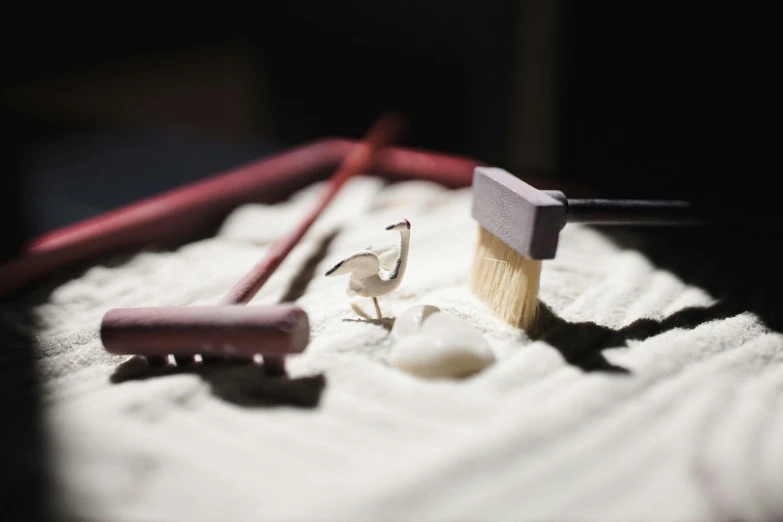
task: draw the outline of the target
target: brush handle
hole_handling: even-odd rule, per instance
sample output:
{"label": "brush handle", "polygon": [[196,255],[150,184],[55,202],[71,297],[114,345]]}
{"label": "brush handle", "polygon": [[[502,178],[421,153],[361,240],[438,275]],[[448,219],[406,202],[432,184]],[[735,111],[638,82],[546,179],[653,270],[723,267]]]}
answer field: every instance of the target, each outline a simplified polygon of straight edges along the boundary
{"label": "brush handle", "polygon": [[565,205],[565,222],[604,225],[695,225],[706,224],[706,220],[694,207],[690,202],[679,200],[648,200],[626,199],[569,199],[560,191],[542,191]]}
{"label": "brush handle", "polygon": [[567,222],[614,225],[695,225],[704,223],[703,218],[699,217],[690,202],[677,200],[624,200],[602,199],[568,199]]}

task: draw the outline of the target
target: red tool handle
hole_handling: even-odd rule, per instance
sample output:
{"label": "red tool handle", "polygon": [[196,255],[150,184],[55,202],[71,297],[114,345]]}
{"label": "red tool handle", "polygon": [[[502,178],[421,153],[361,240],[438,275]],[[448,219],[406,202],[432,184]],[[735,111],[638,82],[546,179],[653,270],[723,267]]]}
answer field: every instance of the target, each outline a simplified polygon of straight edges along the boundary
{"label": "red tool handle", "polygon": [[178,362],[187,357],[191,363],[194,352],[206,357],[251,358],[260,352],[266,357],[287,355],[304,351],[309,341],[309,321],[306,313],[296,305],[288,303],[271,306],[216,306],[149,308],[120,308],[109,310],[102,319],[100,333],[103,346],[110,353],[122,355],[142,355],[160,358],[164,353],[182,357]]}
{"label": "red tool handle", "polygon": [[355,145],[345,158],[337,171],[327,182],[318,202],[296,228],[273,244],[268,255],[236,284],[226,296],[221,300],[221,304],[247,304],[306,233],[344,184],[351,178],[369,168],[375,154],[393,140],[401,131],[403,123],[396,116],[386,116],[379,119],[369,131],[365,139]]}
{"label": "red tool handle", "polygon": [[[256,201],[275,201],[308,184],[324,177],[355,148],[357,142],[343,139],[327,139],[310,143],[210,178],[184,186],[58,230],[40,237],[31,243],[21,257],[0,265],[0,296],[6,295],[40,278],[66,266],[114,251],[140,248],[153,244],[175,244],[196,238],[239,204]],[[474,168],[481,163],[468,158],[401,148],[390,147],[376,153],[367,171],[390,180],[421,179],[434,181],[449,187],[462,187],[470,185]]]}

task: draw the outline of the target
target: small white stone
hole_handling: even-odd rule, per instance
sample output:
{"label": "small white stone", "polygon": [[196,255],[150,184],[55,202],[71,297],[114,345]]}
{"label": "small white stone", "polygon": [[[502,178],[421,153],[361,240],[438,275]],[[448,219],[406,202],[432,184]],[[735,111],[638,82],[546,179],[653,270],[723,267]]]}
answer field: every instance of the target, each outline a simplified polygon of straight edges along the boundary
{"label": "small white stone", "polygon": [[474,374],[495,362],[495,358],[488,344],[481,334],[463,319],[430,305],[422,305],[408,309],[396,318],[392,333],[396,341],[390,356],[390,364],[394,367],[411,374],[427,378],[455,378],[464,377]]}
{"label": "small white stone", "polygon": [[430,305],[420,305],[412,307],[397,315],[391,332],[392,336],[399,340],[399,339],[419,334],[421,331],[423,321],[429,316],[435,313],[441,313],[438,307]]}

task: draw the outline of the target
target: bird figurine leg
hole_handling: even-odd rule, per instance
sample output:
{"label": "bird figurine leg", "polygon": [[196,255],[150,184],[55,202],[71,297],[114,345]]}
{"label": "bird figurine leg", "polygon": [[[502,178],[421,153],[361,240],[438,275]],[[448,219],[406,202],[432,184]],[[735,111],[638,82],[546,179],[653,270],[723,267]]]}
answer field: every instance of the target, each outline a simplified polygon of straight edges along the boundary
{"label": "bird figurine leg", "polygon": [[378,320],[382,320],[382,314],[379,306],[378,301],[376,297],[372,297],[373,300],[378,318]]}

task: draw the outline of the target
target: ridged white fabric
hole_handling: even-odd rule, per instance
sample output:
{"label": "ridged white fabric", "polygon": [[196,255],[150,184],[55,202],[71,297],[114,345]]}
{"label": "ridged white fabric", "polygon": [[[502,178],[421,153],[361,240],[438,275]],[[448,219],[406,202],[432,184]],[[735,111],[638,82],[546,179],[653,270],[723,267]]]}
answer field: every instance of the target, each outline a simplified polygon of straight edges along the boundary
{"label": "ridged white fabric", "polygon": [[[100,317],[112,307],[214,304],[268,250],[271,241],[292,227],[318,194],[314,186],[275,206],[250,205],[235,210],[216,236],[166,252],[147,251],[112,263],[98,264],[34,302],[37,371],[44,385],[45,422],[59,510],[78,520],[332,521],[705,520],[783,520],[783,340],[749,312],[645,334],[628,327],[639,319],[663,320],[686,308],[712,306],[713,297],[655,266],[639,252],[621,248],[596,230],[571,224],[563,230],[557,258],[543,264],[540,296],[551,311],[537,340],[495,319],[467,287],[477,229],[469,214],[470,194],[417,181],[385,187],[374,178],[359,178],[351,182],[250,304],[274,304],[287,294],[296,296],[311,318],[312,342],[304,354],[289,359],[290,384],[271,383],[253,366],[223,368],[208,376],[192,371],[114,383],[110,379],[125,358],[105,353],[98,337]],[[387,326],[363,320],[350,304],[374,318],[372,300],[346,296],[347,278],[324,278],[323,273],[338,260],[368,245],[399,240],[384,227],[403,217],[412,221],[408,270],[399,290],[378,300],[386,317],[415,305],[430,304],[462,317],[484,334],[499,361],[479,375],[463,381],[427,381],[399,372],[386,364],[391,343]],[[327,380],[316,407],[297,407],[277,399],[319,373]],[[304,290],[289,288],[309,262],[315,273]]]}

